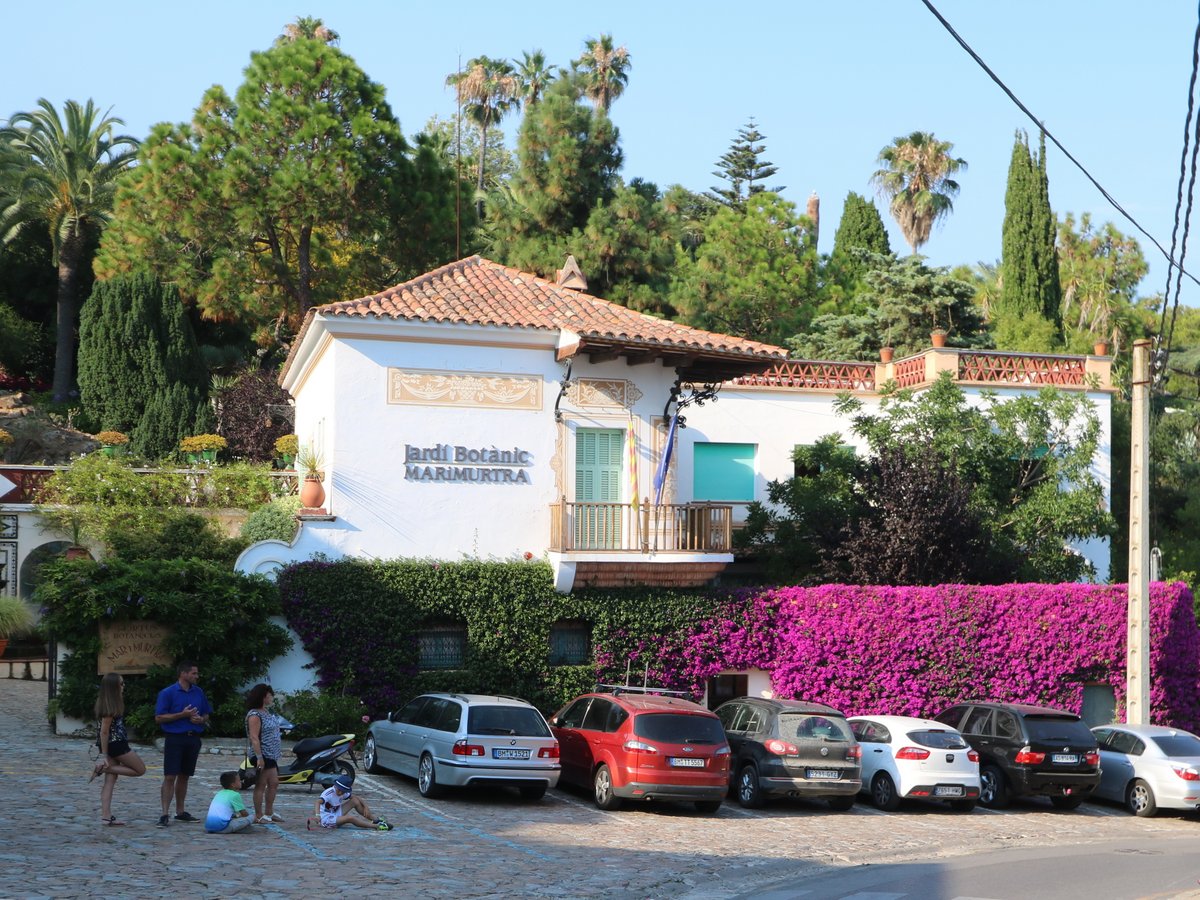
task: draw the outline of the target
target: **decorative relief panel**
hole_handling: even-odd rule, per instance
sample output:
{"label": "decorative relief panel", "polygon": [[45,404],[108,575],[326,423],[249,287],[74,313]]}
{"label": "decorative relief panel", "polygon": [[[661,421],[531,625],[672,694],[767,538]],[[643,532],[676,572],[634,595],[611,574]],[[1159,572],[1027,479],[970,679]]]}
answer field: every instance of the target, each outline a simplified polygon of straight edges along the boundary
{"label": "decorative relief panel", "polygon": [[635,403],[642,398],[643,394],[633,382],[621,379],[595,379],[581,378],[572,381],[567,396],[571,403],[578,407],[600,407],[632,409]]}
{"label": "decorative relief panel", "polygon": [[18,534],[18,516],[14,514],[8,514],[4,515],[0,515],[0,540],[13,540],[17,538]]}
{"label": "decorative relief panel", "polygon": [[499,373],[469,373],[429,370],[406,370],[388,368],[388,402],[394,404],[445,406],[481,408],[535,410],[542,409],[542,379],[537,376]]}

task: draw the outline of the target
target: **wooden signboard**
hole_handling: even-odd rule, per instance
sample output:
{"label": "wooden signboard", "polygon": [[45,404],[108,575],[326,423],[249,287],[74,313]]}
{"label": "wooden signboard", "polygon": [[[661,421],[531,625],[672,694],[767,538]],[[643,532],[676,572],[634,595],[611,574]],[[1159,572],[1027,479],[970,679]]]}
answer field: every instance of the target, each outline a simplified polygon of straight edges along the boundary
{"label": "wooden signboard", "polygon": [[174,660],[165,647],[171,631],[169,627],[160,623],[148,621],[119,621],[100,624],[99,631],[101,649],[98,658],[98,675],[111,673],[130,674],[145,674],[151,666],[159,665],[170,666]]}

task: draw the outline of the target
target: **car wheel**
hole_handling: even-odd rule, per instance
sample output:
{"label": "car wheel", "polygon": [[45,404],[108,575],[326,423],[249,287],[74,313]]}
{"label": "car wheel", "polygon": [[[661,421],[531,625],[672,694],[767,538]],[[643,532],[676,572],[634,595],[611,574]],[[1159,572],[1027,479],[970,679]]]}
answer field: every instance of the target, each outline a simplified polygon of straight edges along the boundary
{"label": "car wheel", "polygon": [[901,800],[891,776],[886,772],[879,772],[874,779],[871,786],[871,795],[873,803],[878,809],[891,812],[899,808]]}
{"label": "car wheel", "polygon": [[1148,783],[1141,779],[1136,779],[1131,784],[1126,793],[1126,805],[1130,812],[1139,817],[1151,817],[1155,815],[1157,810],[1157,804],[1152,790]]}
{"label": "car wheel", "polygon": [[762,808],[764,800],[755,766],[747,763],[739,772],[736,791],[739,804],[743,807],[749,809]]}
{"label": "car wheel", "polygon": [[969,813],[973,811],[977,805],[977,801],[972,799],[951,801],[949,805],[954,812],[963,813]]}
{"label": "car wheel", "polygon": [[532,802],[537,801],[543,798],[547,790],[547,785],[543,783],[539,784],[523,785],[519,787],[520,796],[523,800]]}
{"label": "car wheel", "polygon": [[1052,796],[1050,799],[1052,804],[1056,809],[1068,811],[1076,809],[1082,804],[1084,797],[1080,795],[1073,795],[1069,796]]}
{"label": "car wheel", "polygon": [[434,762],[430,754],[426,753],[419,759],[417,783],[419,792],[422,796],[429,799],[435,799],[443,794],[443,788],[437,783]]}
{"label": "car wheel", "polygon": [[365,744],[363,755],[363,761],[365,769],[368,773],[377,774],[384,770],[379,766],[376,743],[374,736],[368,734]]}
{"label": "car wheel", "polygon": [[848,811],[853,807],[855,800],[855,795],[828,797],[827,799],[830,810],[839,811]]}
{"label": "car wheel", "polygon": [[594,792],[594,800],[597,807],[603,810],[617,810],[621,805],[621,799],[615,793],[613,787],[611,773],[607,765],[602,764],[596,771],[593,784]]}
{"label": "car wheel", "polygon": [[722,801],[696,801],[694,804],[698,812],[709,815],[716,814],[722,805]]}
{"label": "car wheel", "polygon": [[985,807],[993,809],[1003,809],[1008,807],[1011,801],[1005,777],[998,767],[987,765],[981,769],[980,777],[981,787],[979,800]]}

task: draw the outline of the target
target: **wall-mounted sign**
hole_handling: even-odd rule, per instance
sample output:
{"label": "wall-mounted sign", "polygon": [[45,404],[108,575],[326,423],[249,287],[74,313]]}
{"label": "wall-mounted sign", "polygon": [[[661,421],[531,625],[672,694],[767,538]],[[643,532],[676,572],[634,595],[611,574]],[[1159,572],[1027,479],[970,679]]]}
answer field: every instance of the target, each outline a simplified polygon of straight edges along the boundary
{"label": "wall-mounted sign", "polygon": [[166,641],[172,632],[169,627],[160,623],[148,621],[119,621],[99,624],[99,635],[101,643],[97,671],[100,676],[109,673],[132,674],[145,674],[151,666],[171,666],[173,659],[166,649]]}
{"label": "wall-mounted sign", "polygon": [[482,483],[495,484],[531,484],[528,470],[533,464],[532,452],[517,447],[505,448],[441,444],[425,447],[405,444],[405,480],[426,482]]}

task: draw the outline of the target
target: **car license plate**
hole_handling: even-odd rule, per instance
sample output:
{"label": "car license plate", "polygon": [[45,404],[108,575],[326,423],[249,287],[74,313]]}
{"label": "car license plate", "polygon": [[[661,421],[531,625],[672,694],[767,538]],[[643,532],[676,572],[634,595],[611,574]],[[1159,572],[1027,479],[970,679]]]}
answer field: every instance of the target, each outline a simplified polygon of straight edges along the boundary
{"label": "car license plate", "polygon": [[838,780],[841,774],[838,770],[816,769],[807,769],[807,779]]}
{"label": "car license plate", "polygon": [[526,760],[530,758],[531,751],[527,749],[493,748],[492,755],[494,759],[507,759]]}
{"label": "car license plate", "polygon": [[1078,755],[1074,754],[1060,754],[1052,754],[1052,763],[1059,764],[1074,764],[1078,763]]}
{"label": "car license plate", "polygon": [[687,758],[670,758],[670,765],[677,767],[701,768],[705,766],[705,759],[689,757]]}
{"label": "car license plate", "polygon": [[934,796],[941,797],[961,797],[963,794],[963,788],[960,786],[935,786],[934,791]]}

